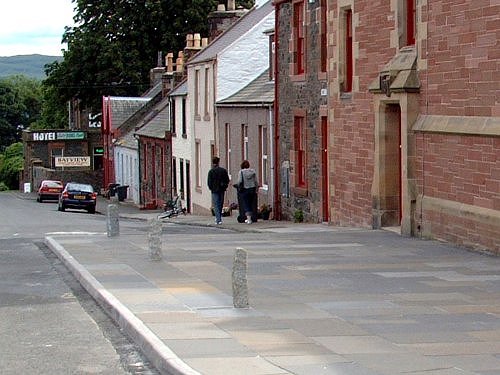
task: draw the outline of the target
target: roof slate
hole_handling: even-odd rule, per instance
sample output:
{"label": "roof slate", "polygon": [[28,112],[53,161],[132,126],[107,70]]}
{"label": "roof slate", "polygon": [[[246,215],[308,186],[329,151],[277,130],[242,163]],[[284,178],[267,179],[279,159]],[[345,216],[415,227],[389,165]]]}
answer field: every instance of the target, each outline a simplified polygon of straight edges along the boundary
{"label": "roof slate", "polygon": [[152,110],[144,120],[140,125],[139,123],[140,128],[134,133],[140,136],[163,139],[165,138],[165,132],[170,130],[169,102],[168,97],[166,97],[156,106]]}
{"label": "roof slate", "polygon": [[249,104],[253,105],[258,104],[272,104],[274,101],[274,81],[269,81],[269,69],[266,69],[262,74],[242,89],[229,97],[219,101],[215,104],[219,105],[232,104],[230,105],[239,104]]}
{"label": "roof slate", "polygon": [[137,149],[138,147],[138,143],[136,138],[135,140],[134,133],[130,132],[125,135],[117,140],[114,144],[116,146],[120,146],[125,147],[131,149]]}
{"label": "roof slate", "polygon": [[105,97],[105,100],[109,100],[110,104],[111,111],[112,125],[113,128],[117,128],[121,126],[127,119],[135,113],[148,102],[152,99],[151,98],[133,97],[112,97]]}
{"label": "roof slate", "polygon": [[169,96],[180,96],[187,95],[188,91],[188,89],[187,80],[185,80],[173,90],[169,93]]}
{"label": "roof slate", "polygon": [[271,0],[260,6],[251,10],[237,21],[228,29],[201,51],[188,61],[188,65],[196,64],[202,62],[213,59],[222,51],[233,43],[244,34],[250,30],[267,15],[274,10],[274,7]]}
{"label": "roof slate", "polygon": [[154,97],[162,91],[163,83],[160,81],[159,81],[152,87],[142,95],[141,96],[143,97],[152,98]]}

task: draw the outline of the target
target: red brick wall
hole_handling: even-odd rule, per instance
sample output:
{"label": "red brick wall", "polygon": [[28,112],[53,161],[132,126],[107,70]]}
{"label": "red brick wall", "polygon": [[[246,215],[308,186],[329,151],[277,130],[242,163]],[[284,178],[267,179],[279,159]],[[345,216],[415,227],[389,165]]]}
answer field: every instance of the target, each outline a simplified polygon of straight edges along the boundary
{"label": "red brick wall", "polygon": [[[427,34],[428,58],[429,74],[421,73],[422,88],[421,93],[425,95],[429,102],[428,114],[472,116],[500,116],[499,94],[500,90],[500,46],[498,42],[500,38],[500,3],[488,0],[461,1],[449,0],[428,2],[429,12],[425,9],[421,19],[428,20]],[[425,49],[421,56],[425,56]]]}
{"label": "red brick wall", "polygon": [[[418,40],[418,72],[420,85],[418,114],[423,115],[500,117],[500,18],[500,4],[488,0],[466,1],[444,0],[430,2],[418,11],[419,30],[427,32],[427,40]],[[328,4],[331,20],[329,27],[330,47],[335,58],[329,65],[330,95],[329,99],[330,121],[330,159],[332,194],[332,220],[333,224],[372,226],[372,191],[374,165],[375,127],[374,96],[367,89],[384,66],[398,52],[390,43],[391,32],[396,26],[395,15],[388,1],[355,1],[353,9],[354,21],[354,40],[359,48],[354,58],[354,77],[359,79],[359,90],[355,87],[351,96],[339,96],[332,88],[337,77],[337,38],[339,21],[337,11],[338,1],[330,0]],[[416,178],[418,189],[417,194],[452,202],[475,206],[478,210],[485,209],[500,210],[500,137],[490,136],[435,133],[428,132],[412,134],[410,129],[410,146],[416,145],[415,165],[411,165],[411,178]],[[499,246],[499,228],[492,228],[488,221],[481,222],[471,217],[455,216],[430,211],[421,213],[420,222],[429,224],[435,237],[468,245],[473,238],[483,247]]]}
{"label": "red brick wall", "polygon": [[448,200],[489,209],[500,210],[500,137],[486,137],[443,134],[418,134],[417,139],[417,144],[419,151],[417,166],[419,175],[424,176],[420,180],[420,191],[427,196]]}
{"label": "red brick wall", "polygon": [[[394,27],[394,21],[387,18],[391,13],[389,1],[356,1],[353,11],[354,20],[359,15],[359,24],[354,23],[354,41],[359,43],[359,57],[354,56],[354,77],[359,77],[359,90],[354,87],[351,98],[339,98],[338,94],[330,94],[330,127],[332,131],[330,135],[330,165],[333,170],[331,182],[334,186],[332,218],[332,223],[340,225],[356,225],[372,227],[372,198],[371,189],[373,180],[374,164],[374,127],[375,121],[373,103],[373,94],[368,92],[368,87],[377,76],[382,68],[395,55],[396,50],[390,46],[390,32]],[[334,69],[329,71],[330,80],[337,77],[336,65]],[[337,1],[329,1],[329,9],[337,9]],[[330,14],[338,16],[336,11]],[[333,35],[338,35],[335,29]]]}
{"label": "red brick wall", "polygon": [[[424,8],[422,19],[427,21],[428,39],[426,43],[428,47],[428,71],[421,71],[421,113],[431,115],[500,117],[500,47],[498,43],[500,36],[500,4],[485,0],[459,2],[447,0],[429,3],[429,12]],[[493,136],[474,136],[463,134],[426,134],[417,134],[417,153],[420,157],[417,166],[419,177],[419,190],[425,196],[461,203],[487,209],[500,210],[500,138]],[[455,216],[431,210],[422,212],[422,221],[432,226],[432,236],[464,245],[500,251],[500,228],[469,216]]]}

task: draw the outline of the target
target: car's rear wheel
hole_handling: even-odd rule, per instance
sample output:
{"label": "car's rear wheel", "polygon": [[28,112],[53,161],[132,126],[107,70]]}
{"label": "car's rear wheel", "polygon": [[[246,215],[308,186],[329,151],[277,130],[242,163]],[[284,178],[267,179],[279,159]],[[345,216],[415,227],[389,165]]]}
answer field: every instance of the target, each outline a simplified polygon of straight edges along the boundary
{"label": "car's rear wheel", "polygon": [[39,196],[38,195],[37,202],[42,203],[42,198],[43,197]]}
{"label": "car's rear wheel", "polygon": [[87,213],[94,214],[95,214],[96,211],[95,207],[90,207],[87,211],[89,212]]}

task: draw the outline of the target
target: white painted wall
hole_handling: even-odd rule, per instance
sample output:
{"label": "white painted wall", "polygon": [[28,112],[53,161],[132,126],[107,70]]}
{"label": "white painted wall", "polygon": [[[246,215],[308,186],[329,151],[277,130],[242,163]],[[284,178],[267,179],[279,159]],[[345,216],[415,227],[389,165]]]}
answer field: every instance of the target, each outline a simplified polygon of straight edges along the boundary
{"label": "white painted wall", "polygon": [[[173,195],[180,195],[179,191],[181,178],[180,173],[180,160],[184,159],[184,174],[186,173],[185,166],[187,161],[189,161],[191,170],[193,168],[192,145],[193,134],[190,118],[190,110],[189,99],[184,96],[176,96],[171,98],[175,101],[175,107],[176,113],[175,117],[176,121],[176,136],[172,137],[172,153],[176,160],[177,184],[177,190]],[[182,134],[182,99],[186,98],[186,107],[185,111],[186,115],[186,135],[185,139]],[[193,181],[191,176],[191,187],[186,185],[187,181],[186,176],[184,176],[185,190],[190,189],[191,193],[193,193]],[[182,201],[183,207],[187,207],[185,199]],[[184,196],[186,199],[186,191]]]}
{"label": "white painted wall", "polygon": [[129,148],[118,146],[114,146],[114,153],[116,183],[129,186],[127,199],[133,200],[135,204],[140,204],[139,189],[139,172],[138,155],[137,150],[133,150]]}
{"label": "white painted wall", "polygon": [[[213,80],[214,82],[214,66],[213,62],[207,62],[188,67],[188,95],[190,98],[190,103],[191,123],[193,124],[192,143],[191,154],[192,152],[191,173],[193,210],[196,214],[196,206],[200,207],[208,212],[212,206],[211,193],[207,186],[207,176],[211,166],[211,144],[215,142],[214,135],[215,124],[214,115],[214,102],[215,94]],[[199,100],[200,116],[196,116],[195,109],[194,98],[196,93],[195,86],[195,71],[200,70],[199,89]],[[200,181],[197,181],[196,174],[197,168],[195,147],[196,147],[196,139],[200,140],[201,147],[200,160]],[[207,72],[208,67],[208,116],[205,116],[205,75]]]}
{"label": "white painted wall", "polygon": [[273,10],[268,16],[264,18],[256,25],[234,43],[223,51],[218,56],[217,81],[217,101],[225,98],[235,93],[244,87],[269,67],[269,36],[263,32],[274,28],[275,18]]}

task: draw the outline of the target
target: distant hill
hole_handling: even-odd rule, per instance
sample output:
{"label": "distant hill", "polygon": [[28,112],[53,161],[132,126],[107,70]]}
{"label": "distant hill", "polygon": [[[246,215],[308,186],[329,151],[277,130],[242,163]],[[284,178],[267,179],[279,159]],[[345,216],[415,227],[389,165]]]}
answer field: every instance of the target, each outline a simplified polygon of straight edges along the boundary
{"label": "distant hill", "polygon": [[61,56],[50,56],[35,54],[30,55],[21,55],[5,57],[0,56],[0,77],[4,77],[14,75],[24,75],[31,78],[44,79],[46,78],[44,68],[45,64],[51,63],[57,60],[59,61],[63,60]]}

